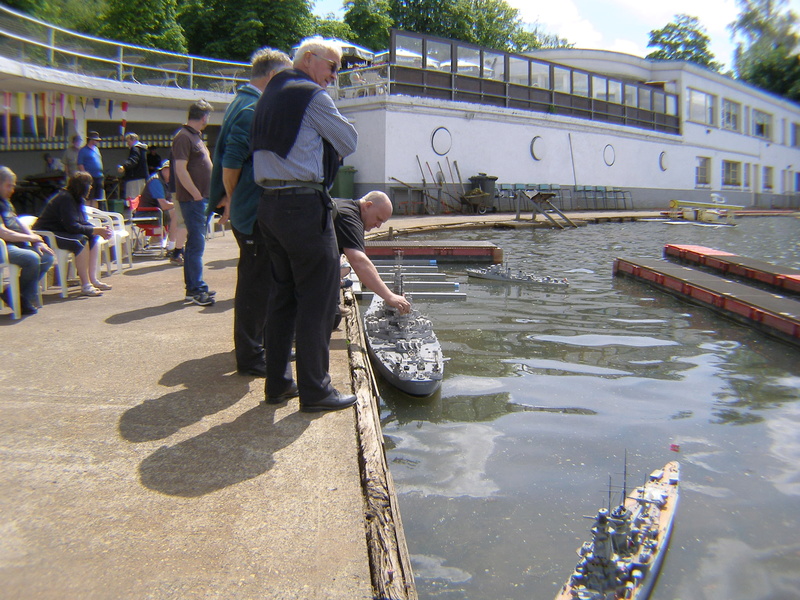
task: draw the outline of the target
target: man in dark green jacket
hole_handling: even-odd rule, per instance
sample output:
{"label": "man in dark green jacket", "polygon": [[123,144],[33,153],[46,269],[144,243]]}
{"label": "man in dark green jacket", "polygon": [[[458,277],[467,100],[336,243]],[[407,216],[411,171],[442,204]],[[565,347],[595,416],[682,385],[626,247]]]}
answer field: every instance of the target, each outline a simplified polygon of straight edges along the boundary
{"label": "man in dark green jacket", "polygon": [[225,114],[214,154],[209,207],[213,210],[223,209],[221,224],[230,219],[233,232],[240,249],[234,307],[234,340],[237,369],[240,373],[263,377],[265,373],[264,334],[268,294],[268,255],[257,221],[257,210],[262,189],[254,182],[252,156],[250,150],[250,129],[256,103],[274,74],[292,65],[288,55],[278,51],[265,48],[257,51],[252,57],[250,82],[240,87]]}

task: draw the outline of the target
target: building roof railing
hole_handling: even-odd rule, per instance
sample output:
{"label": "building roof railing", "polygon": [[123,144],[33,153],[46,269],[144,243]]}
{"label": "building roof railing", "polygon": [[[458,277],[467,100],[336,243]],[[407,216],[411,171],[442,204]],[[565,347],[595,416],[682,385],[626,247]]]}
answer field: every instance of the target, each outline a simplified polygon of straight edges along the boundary
{"label": "building roof railing", "polygon": [[70,31],[36,19],[0,4],[0,56],[26,63],[78,74],[142,84],[232,93],[239,84],[247,81],[248,63],[220,60],[159,50],[107,40]]}

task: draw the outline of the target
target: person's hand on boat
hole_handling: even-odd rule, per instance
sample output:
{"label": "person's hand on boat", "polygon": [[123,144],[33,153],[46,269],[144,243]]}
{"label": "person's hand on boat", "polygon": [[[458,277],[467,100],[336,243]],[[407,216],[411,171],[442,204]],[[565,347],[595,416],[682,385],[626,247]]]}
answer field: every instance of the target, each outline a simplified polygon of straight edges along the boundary
{"label": "person's hand on boat", "polygon": [[391,306],[396,309],[402,314],[408,314],[411,310],[411,304],[404,296],[393,294],[388,298],[384,301]]}

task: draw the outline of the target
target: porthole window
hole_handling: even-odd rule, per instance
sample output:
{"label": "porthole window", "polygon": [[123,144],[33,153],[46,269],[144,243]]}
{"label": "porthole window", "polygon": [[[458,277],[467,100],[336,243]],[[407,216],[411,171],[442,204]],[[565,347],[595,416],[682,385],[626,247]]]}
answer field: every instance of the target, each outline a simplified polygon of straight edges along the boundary
{"label": "porthole window", "polygon": [[544,140],[539,136],[535,136],[532,140],[530,146],[530,151],[531,155],[534,160],[539,161],[543,159],[545,153]]}
{"label": "porthole window", "polygon": [[603,157],[604,161],[607,166],[612,166],[615,162],[615,150],[611,144],[607,144],[603,151]]}
{"label": "porthole window", "polygon": [[663,151],[662,151],[659,156],[659,166],[662,171],[666,171],[668,168],[668,164],[667,153]]}
{"label": "porthole window", "polygon": [[431,138],[431,145],[433,150],[437,155],[444,156],[450,151],[452,144],[452,136],[448,129],[444,127],[439,127],[433,131]]}

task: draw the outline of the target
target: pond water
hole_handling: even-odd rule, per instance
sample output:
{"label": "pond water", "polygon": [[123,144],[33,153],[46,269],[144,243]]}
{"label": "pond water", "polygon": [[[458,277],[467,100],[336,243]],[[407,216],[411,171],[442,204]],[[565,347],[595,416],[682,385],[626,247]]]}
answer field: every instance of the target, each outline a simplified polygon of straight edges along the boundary
{"label": "pond water", "polygon": [[418,308],[432,319],[448,360],[441,392],[426,400],[413,399],[382,384],[382,423],[420,599],[552,599],[577,562],[576,548],[589,537],[589,516],[608,501],[609,476],[620,487],[626,451],[629,486],[639,484],[647,473],[676,458],[682,465],[682,492],[672,542],[652,600],[776,600],[800,597],[800,350],[635,281],[612,277],[612,264],[615,257],[659,258],[665,243],[700,244],[800,269],[800,218],[740,218],[736,227],[706,227],[648,222],[586,226],[576,230],[484,230],[429,234],[428,239],[491,240],[503,248],[507,263],[541,275],[566,276],[572,286],[562,293],[465,278],[462,265],[441,266],[467,293],[466,301],[418,301]]}

